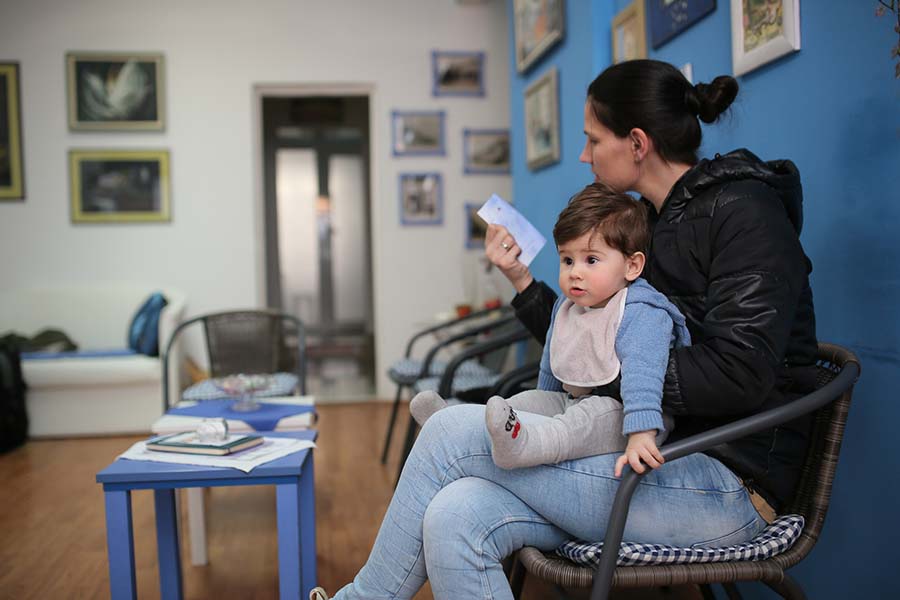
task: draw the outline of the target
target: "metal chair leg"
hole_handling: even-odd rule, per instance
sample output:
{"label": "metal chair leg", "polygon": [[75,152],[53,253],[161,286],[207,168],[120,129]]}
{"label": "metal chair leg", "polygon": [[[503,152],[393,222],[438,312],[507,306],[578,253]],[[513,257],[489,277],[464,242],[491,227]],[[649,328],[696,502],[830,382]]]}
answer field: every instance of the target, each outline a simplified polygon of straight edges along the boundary
{"label": "metal chair leg", "polygon": [[404,466],[413,446],[417,434],[418,426],[414,418],[410,415],[404,446],[400,462],[398,467],[397,478],[395,482],[395,488],[399,480]]}
{"label": "metal chair leg", "polygon": [[729,600],[742,600],[742,596],[739,591],[737,587],[734,583],[729,582],[727,583],[722,583],[722,587],[723,587]]}
{"label": "metal chair leg", "polygon": [[709,584],[700,584],[699,587],[703,600],[716,600],[714,592]]}
{"label": "metal chair leg", "polygon": [[527,573],[526,569],[519,559],[517,554],[515,554],[511,557],[512,561],[508,577],[513,597],[515,600],[519,600],[521,595]]}
{"label": "metal chair leg", "polygon": [[806,600],[806,596],[801,587],[795,580],[786,573],[784,573],[782,582],[775,582],[763,581],[766,585],[787,600]]}
{"label": "metal chair leg", "polygon": [[399,405],[401,398],[403,386],[398,383],[397,390],[390,417],[385,440],[384,447],[381,459],[381,464],[385,464],[387,459],[392,439],[392,435],[397,415]]}

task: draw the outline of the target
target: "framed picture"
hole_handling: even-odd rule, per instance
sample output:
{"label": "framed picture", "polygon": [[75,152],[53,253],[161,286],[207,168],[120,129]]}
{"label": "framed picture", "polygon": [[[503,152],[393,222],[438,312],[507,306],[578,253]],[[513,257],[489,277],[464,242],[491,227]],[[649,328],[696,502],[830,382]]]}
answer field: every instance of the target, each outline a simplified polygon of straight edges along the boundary
{"label": "framed picture", "polygon": [[67,56],[68,110],[69,128],[74,131],[111,130],[164,130],[163,58],[162,54],[118,53],[83,53],[69,52]]}
{"label": "framed picture", "polygon": [[559,161],[560,155],[558,94],[558,70],[554,67],[530,85],[525,92],[524,111],[525,119],[526,162],[529,169],[534,170]]}
{"label": "framed picture", "polygon": [[464,129],[463,134],[464,166],[464,174],[506,174],[510,172],[510,133],[508,129]]}
{"label": "framed picture", "polygon": [[648,0],[647,6],[650,29],[651,45],[655,50],[672,39],[715,10],[716,6],[716,0]]}
{"label": "framed picture", "polygon": [[465,211],[466,234],[465,247],[469,249],[483,249],[486,237],[487,224],[477,213],[481,205],[474,203],[465,203],[464,207]]}
{"label": "framed picture", "polygon": [[800,49],[800,33],[799,0],[731,0],[732,50],[733,71],[735,75],[741,75],[789,53]]}
{"label": "framed picture", "polygon": [[515,49],[517,70],[521,73],[527,70],[542,56],[564,38],[564,25],[565,21],[564,0],[514,0],[513,4],[514,12],[514,23]]}
{"label": "framed picture", "polygon": [[169,187],[170,183],[169,152],[165,150],[70,150],[71,208],[72,222],[77,223],[122,222],[167,222],[171,220]]}
{"label": "framed picture", "polygon": [[432,51],[433,96],[484,96],[484,52],[455,51]]}
{"label": "framed picture", "polygon": [[399,175],[400,212],[401,224],[406,225],[438,225],[442,223],[443,217],[442,194],[442,177],[440,173],[432,172],[428,173],[405,173]]}
{"label": "framed picture", "polygon": [[629,5],[614,16],[612,23],[613,63],[618,63],[629,60],[647,58],[646,27],[644,9],[644,0],[633,0]]}
{"label": "framed picture", "polygon": [[392,111],[392,128],[393,152],[394,156],[419,155],[445,155],[444,140],[444,111]]}
{"label": "framed picture", "polygon": [[24,199],[24,176],[21,129],[19,67],[18,63],[5,62],[0,64],[0,200],[9,200]]}

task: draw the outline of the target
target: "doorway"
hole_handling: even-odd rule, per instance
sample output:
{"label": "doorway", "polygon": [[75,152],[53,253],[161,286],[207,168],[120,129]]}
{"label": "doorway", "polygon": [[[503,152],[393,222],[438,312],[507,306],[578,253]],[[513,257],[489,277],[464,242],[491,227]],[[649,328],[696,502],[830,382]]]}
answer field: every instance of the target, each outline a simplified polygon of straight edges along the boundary
{"label": "doorway", "polygon": [[264,90],[261,96],[266,305],[299,317],[307,332],[307,372],[309,393],[315,395],[317,402],[368,399],[374,394],[374,329],[371,256],[369,145],[369,95],[267,95]]}

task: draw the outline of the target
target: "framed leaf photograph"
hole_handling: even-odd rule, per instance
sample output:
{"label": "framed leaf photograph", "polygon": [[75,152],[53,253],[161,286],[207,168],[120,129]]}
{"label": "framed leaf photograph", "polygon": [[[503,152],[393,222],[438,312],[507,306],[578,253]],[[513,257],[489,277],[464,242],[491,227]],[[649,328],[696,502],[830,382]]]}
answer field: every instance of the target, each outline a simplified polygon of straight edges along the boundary
{"label": "framed leaf photograph", "polygon": [[0,67],[0,201],[24,199],[25,195],[21,124],[19,65],[14,62],[1,62]]}
{"label": "framed leaf photograph", "polygon": [[513,0],[514,18],[515,54],[517,70],[521,73],[527,70],[533,65],[564,37],[565,15],[565,9],[564,0]]}
{"label": "framed leaf photograph", "polygon": [[443,220],[442,185],[442,177],[440,173],[431,172],[427,173],[404,173],[399,175],[400,222],[404,225],[440,225]]}
{"label": "framed leaf photograph", "polygon": [[169,152],[165,150],[71,150],[69,154],[71,189],[71,215],[73,223],[165,222],[171,221]]}
{"label": "framed leaf photograph", "polygon": [[799,0],[731,0],[732,56],[734,76],[742,75],[776,59],[800,49],[800,23]]}
{"label": "framed leaf photograph", "polygon": [[529,169],[534,170],[560,161],[560,141],[558,95],[558,70],[554,67],[535,81],[526,89],[524,105],[525,122],[526,162]]}
{"label": "framed leaf photograph", "polygon": [[69,52],[66,57],[68,89],[68,123],[72,131],[153,130],[160,131],[164,129],[163,80],[163,56],[159,54],[125,53],[85,53]]}
{"label": "framed leaf photograph", "polygon": [[445,111],[392,111],[392,142],[394,156],[445,155],[444,131]]}

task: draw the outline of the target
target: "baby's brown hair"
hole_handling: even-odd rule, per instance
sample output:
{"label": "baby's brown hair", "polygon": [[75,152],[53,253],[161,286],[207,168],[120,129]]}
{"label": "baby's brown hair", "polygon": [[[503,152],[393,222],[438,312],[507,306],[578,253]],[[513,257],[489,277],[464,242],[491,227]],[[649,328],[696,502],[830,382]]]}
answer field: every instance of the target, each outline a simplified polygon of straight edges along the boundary
{"label": "baby's brown hair", "polygon": [[650,236],[646,206],[625,193],[618,193],[602,183],[592,183],[571,198],[568,204],[562,211],[553,230],[553,235],[557,247],[590,232],[601,235],[607,245],[628,257],[637,252],[646,253]]}

